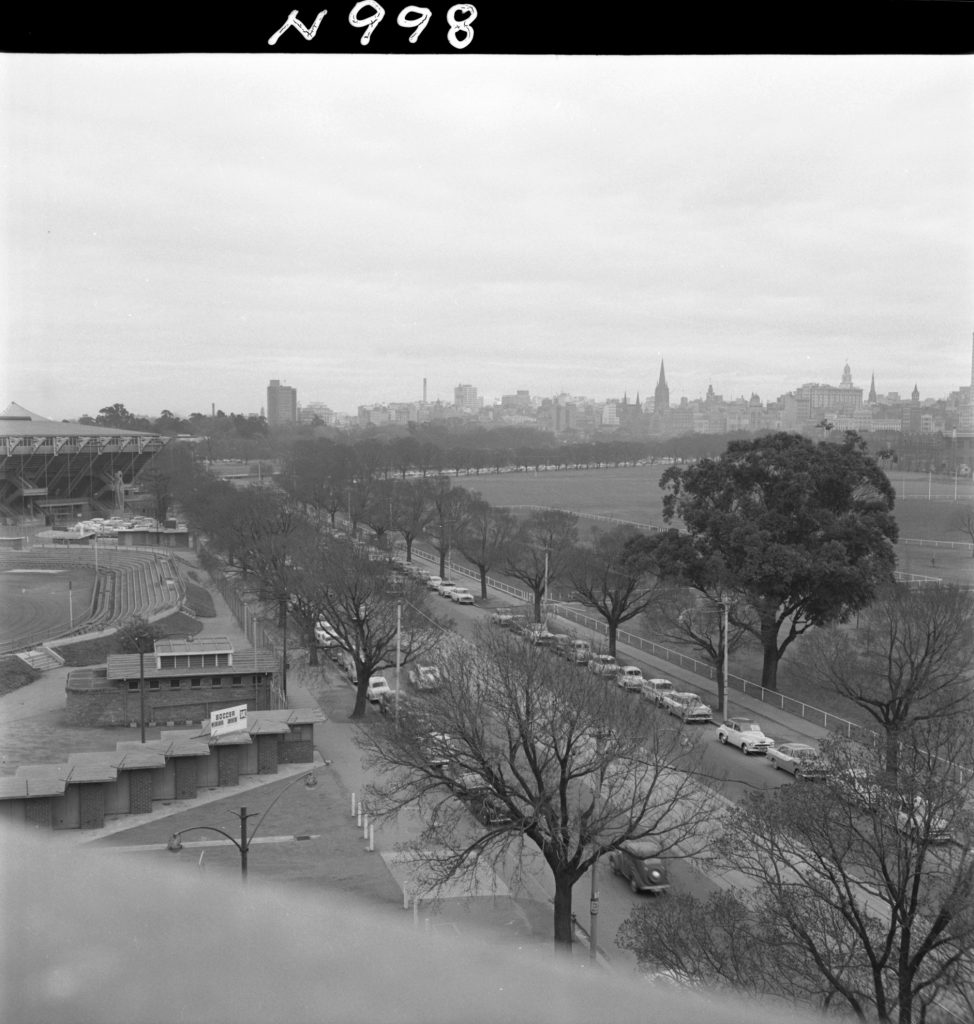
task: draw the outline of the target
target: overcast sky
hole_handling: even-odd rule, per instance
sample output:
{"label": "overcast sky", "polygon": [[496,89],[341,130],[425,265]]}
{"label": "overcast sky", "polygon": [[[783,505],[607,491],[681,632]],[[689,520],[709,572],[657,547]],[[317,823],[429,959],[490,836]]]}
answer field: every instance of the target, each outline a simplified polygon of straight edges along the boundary
{"label": "overcast sky", "polygon": [[456,384],[473,384],[487,402],[518,389],[604,398],[652,394],[663,359],[672,400],[715,392],[771,400],[807,381],[838,384],[847,359],[857,385],[891,391],[940,397],[970,382],[974,304],[974,58],[966,56],[494,56],[276,55],[7,55],[0,57],[3,229],[0,409],[12,400],[51,419],[75,418],[119,401],[137,414],[260,411],[271,377],[296,387],[299,402],[322,401],[339,412],[378,402],[419,400],[426,377],[429,398],[451,400]]}

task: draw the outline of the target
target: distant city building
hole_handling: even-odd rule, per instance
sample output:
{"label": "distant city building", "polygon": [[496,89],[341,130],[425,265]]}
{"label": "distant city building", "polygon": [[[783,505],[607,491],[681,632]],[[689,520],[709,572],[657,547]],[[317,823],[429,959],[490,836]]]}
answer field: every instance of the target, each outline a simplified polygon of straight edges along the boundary
{"label": "distant city building", "polygon": [[281,384],[280,380],[272,379],[267,388],[267,421],[269,426],[273,427],[297,423],[297,393],[295,388]]}
{"label": "distant city building", "polygon": [[333,425],[336,420],[336,414],[326,404],[319,402],[309,402],[299,408],[298,418],[299,422],[309,424],[313,423],[317,420],[326,425]]}
{"label": "distant city building", "polygon": [[457,409],[465,413],[476,413],[482,408],[483,404],[482,398],[478,398],[477,387],[467,384],[460,384],[454,390],[454,403]]}

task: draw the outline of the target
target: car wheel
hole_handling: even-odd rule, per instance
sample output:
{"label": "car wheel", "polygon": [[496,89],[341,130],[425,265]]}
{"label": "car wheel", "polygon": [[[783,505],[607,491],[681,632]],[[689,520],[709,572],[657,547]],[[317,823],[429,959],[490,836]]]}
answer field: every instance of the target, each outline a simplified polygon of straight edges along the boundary
{"label": "car wheel", "polygon": [[773,766],[776,771],[780,770],[780,766],[776,760],[775,759],[771,759]]}
{"label": "car wheel", "polygon": [[718,733],[718,740],[722,745],[726,745],[727,739],[725,735],[721,733]]}
{"label": "car wheel", "polygon": [[744,743],[742,743],[741,748],[742,753],[746,756],[750,755],[749,754],[748,746]]}
{"label": "car wheel", "polygon": [[795,779],[797,780],[802,778],[802,774],[800,770],[796,768],[793,774],[794,774]]}
{"label": "car wheel", "polygon": [[635,878],[630,878],[630,889],[634,894],[638,894],[639,888]]}

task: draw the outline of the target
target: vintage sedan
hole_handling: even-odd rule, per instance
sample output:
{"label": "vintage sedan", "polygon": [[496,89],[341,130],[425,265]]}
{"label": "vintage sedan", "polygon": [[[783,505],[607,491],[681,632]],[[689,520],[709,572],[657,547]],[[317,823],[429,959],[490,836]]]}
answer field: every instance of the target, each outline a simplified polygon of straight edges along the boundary
{"label": "vintage sedan", "polygon": [[592,674],[599,675],[606,677],[615,677],[622,667],[614,656],[607,654],[599,654],[592,657],[588,663],[588,669]]}
{"label": "vintage sedan", "polygon": [[458,586],[453,588],[449,596],[455,603],[473,605],[475,602],[474,596],[469,589]]}
{"label": "vintage sedan", "polygon": [[648,892],[654,894],[665,892],[670,886],[664,862],[659,858],[659,850],[647,842],[627,841],[620,848],[609,853],[608,858],[611,870],[627,880],[633,893]]}
{"label": "vintage sedan", "polygon": [[775,769],[789,772],[797,778],[808,779],[823,779],[827,773],[827,765],[818,748],[802,743],[795,742],[774,746],[766,752],[768,759]]}
{"label": "vintage sedan", "polygon": [[721,744],[728,744],[738,747],[746,756],[752,753],[759,754],[766,754],[773,746],[772,740],[765,735],[759,724],[749,718],[731,717],[717,727],[716,737]]}
{"label": "vintage sedan", "polygon": [[660,700],[660,707],[668,713],[679,717],[686,723],[708,723],[713,721],[713,710],[692,692],[668,692],[663,694]]}
{"label": "vintage sedan", "polygon": [[622,667],[616,677],[616,684],[628,691],[637,691],[641,692],[646,681],[643,676],[641,669],[637,666],[627,665]]}

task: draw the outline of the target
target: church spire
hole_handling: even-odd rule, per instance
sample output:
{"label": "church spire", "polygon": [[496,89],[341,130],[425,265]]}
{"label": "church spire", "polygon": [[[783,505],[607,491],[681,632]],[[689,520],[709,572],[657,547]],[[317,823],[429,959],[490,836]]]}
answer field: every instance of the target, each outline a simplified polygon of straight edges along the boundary
{"label": "church spire", "polygon": [[873,371],[871,378],[871,383],[868,398],[868,403],[873,405],[877,403],[877,398],[875,386],[875,375]]}
{"label": "church spire", "polygon": [[661,361],[659,380],[655,389],[655,400],[654,409],[656,413],[666,412],[669,408],[669,390],[666,382],[664,364],[662,360]]}

